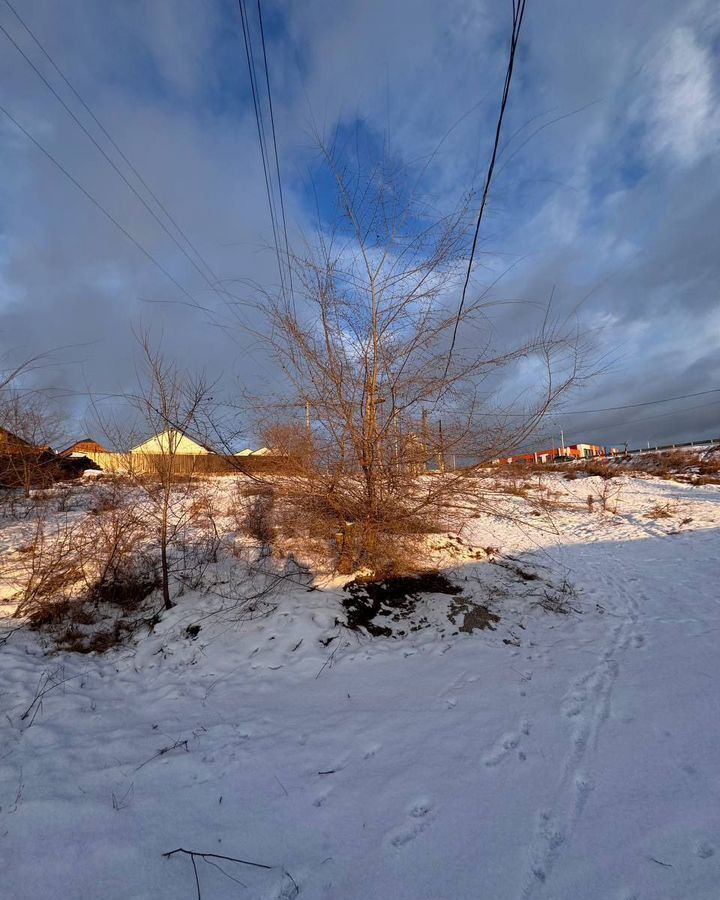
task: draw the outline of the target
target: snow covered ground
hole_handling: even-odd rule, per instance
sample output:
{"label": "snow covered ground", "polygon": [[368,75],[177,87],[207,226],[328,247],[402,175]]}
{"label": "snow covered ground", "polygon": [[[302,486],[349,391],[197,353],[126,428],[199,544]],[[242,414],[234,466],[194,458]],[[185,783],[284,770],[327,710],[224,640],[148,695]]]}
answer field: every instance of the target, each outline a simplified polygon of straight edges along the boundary
{"label": "snow covered ground", "polygon": [[[215,600],[188,593],[149,636],[108,655],[46,654],[36,634],[15,631],[0,648],[0,896],[18,900],[101,898],[306,898],[316,900],[471,900],[716,900],[720,895],[720,488],[625,476],[609,481],[618,512],[587,511],[586,496],[603,492],[600,478],[551,479],[562,507],[532,528],[503,517],[478,516],[461,534],[466,543],[499,548],[497,559],[455,564],[453,577],[501,616],[497,629],[455,634],[436,625],[399,640],[366,638],[338,627],[340,583],[324,582],[317,591],[286,584],[270,616],[239,624],[229,614],[206,617]],[[532,601],[527,582],[514,591],[497,582],[498,561],[575,586],[570,614],[550,613]],[[182,854],[162,856],[178,847],[270,866],[263,869],[214,857],[194,859]],[[671,504],[668,518],[646,517],[657,504]],[[513,497],[503,502],[519,512],[525,500]],[[187,625],[202,623],[196,639],[187,636]]]}

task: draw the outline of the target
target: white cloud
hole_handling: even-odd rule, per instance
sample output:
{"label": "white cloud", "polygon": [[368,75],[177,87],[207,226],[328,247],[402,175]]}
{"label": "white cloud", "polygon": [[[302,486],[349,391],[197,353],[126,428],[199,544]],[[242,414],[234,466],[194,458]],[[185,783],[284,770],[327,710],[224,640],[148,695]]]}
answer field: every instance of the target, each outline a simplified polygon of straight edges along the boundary
{"label": "white cloud", "polygon": [[715,148],[720,134],[720,120],[714,95],[713,76],[713,60],[710,51],[701,45],[690,27],[680,27],[673,31],[665,51],[651,70],[650,77],[652,81],[650,113],[648,117],[648,140],[650,152],[664,154],[680,165],[687,166],[693,165]]}

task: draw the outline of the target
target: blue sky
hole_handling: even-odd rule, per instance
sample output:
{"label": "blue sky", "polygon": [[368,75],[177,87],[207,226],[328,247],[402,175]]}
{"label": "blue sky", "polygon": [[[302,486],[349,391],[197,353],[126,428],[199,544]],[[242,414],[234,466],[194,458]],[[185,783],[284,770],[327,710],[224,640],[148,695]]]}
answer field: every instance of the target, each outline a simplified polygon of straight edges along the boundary
{"label": "blue sky", "polygon": [[[535,306],[553,294],[557,315],[576,315],[610,365],[566,404],[570,410],[618,406],[720,388],[720,321],[717,223],[720,210],[718,59],[720,13],[713,2],[575,3],[530,1],[501,156],[473,284],[478,291],[512,263],[516,264],[492,291],[497,300],[523,298],[529,304],[499,308],[495,324],[499,340],[530,332],[536,322]],[[251,296],[251,283],[273,286],[277,277],[237,6],[230,0],[153,0],[149,2],[17,0],[16,8],[217,273],[242,298]],[[511,3],[417,0],[280,3],[265,0],[263,8],[291,241],[313,232],[314,202],[308,179],[314,175],[323,214],[331,210],[328,182],[319,174],[315,136],[359,134],[371,152],[385,146],[413,180],[451,127],[422,181],[424,194],[443,209],[479,183],[486,164],[502,78]],[[179,299],[179,292],[0,114],[0,343],[12,355],[64,346],[51,377],[55,387],[118,393],[134,382],[132,325],[142,321],[163,334],[166,350],[192,369],[205,366],[231,393],[238,382],[259,387],[278,382],[272,363],[254,339],[236,326],[229,335],[191,307],[146,301]],[[1,33],[0,101],[203,304],[218,301]],[[632,410],[558,417],[569,439],[631,444],[720,434],[719,394]],[[74,100],[2,0],[0,21],[71,106]],[[69,413],[80,420],[86,401],[67,397]]]}

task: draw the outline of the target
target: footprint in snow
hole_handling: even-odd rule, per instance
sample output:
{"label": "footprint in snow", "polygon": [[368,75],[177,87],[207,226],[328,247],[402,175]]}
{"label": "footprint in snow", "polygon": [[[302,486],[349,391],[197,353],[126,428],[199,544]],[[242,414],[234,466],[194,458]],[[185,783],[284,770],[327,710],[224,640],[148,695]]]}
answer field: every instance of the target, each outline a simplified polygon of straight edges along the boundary
{"label": "footprint in snow", "polygon": [[[518,748],[523,736],[528,736],[531,731],[531,722],[524,718],[519,724],[519,729],[515,732],[509,732],[503,735],[490,752],[483,757],[482,762],[487,767],[493,767],[498,765],[511,753]],[[519,752],[518,757],[521,761],[526,758],[525,753]]]}
{"label": "footprint in snow", "polygon": [[579,816],[590,794],[593,790],[595,785],[591,777],[582,773],[578,773],[575,777],[575,814]]}
{"label": "footprint in snow", "polygon": [[564,842],[565,838],[562,828],[549,812],[541,811],[538,816],[534,840],[529,861],[525,887],[522,897],[530,897],[536,884],[544,884],[560,847]]}
{"label": "footprint in snow", "polygon": [[323,806],[332,792],[332,787],[329,787],[321,792],[313,801],[313,807],[319,808]]}
{"label": "footprint in snow", "polygon": [[561,708],[564,716],[568,718],[574,718],[580,714],[587,699],[587,695],[586,692],[580,691],[570,695],[564,700]]}
{"label": "footprint in snow", "polygon": [[702,859],[706,859],[713,856],[715,851],[712,845],[706,841],[699,841],[695,848],[695,852],[698,857]]}
{"label": "footprint in snow", "polygon": [[368,746],[363,756],[363,760],[368,760],[374,757],[382,748],[382,744],[376,743]]}
{"label": "footprint in snow", "polygon": [[420,797],[410,804],[407,811],[408,817],[407,823],[389,832],[387,839],[392,846],[398,848],[407,844],[413,840],[431,824],[432,818],[432,802],[427,797]]}

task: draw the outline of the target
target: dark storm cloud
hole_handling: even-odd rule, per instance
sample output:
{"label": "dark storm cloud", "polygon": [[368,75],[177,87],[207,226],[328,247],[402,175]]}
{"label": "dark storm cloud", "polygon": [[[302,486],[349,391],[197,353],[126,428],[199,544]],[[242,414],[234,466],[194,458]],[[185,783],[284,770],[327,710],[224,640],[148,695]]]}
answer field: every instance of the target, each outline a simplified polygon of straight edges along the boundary
{"label": "dark storm cloud", "polygon": [[[717,222],[720,205],[717,39],[720,25],[713,3],[573,4],[559,1],[530,5],[500,167],[482,250],[489,272],[477,271],[479,286],[522,257],[492,295],[543,302],[553,290],[556,315],[576,314],[613,364],[567,405],[590,408],[628,404],[720,387]],[[213,319],[185,305],[148,304],[148,300],[188,300],[0,115],[0,341],[15,349],[83,345],[53,376],[58,385],[85,385],[114,394],[134,379],[131,326],[141,320],[163,335],[165,349],[192,370],[205,366],[231,394],[238,381],[258,387],[278,383],[272,364],[124,185],[1,34],[2,103],[106,206],[200,303],[217,311]],[[234,4],[172,0],[116,4],[30,0],[17,8],[198,247],[214,271],[242,300],[252,296],[251,281],[273,287],[277,276],[247,82],[239,24]],[[329,136],[337,126],[361,120],[370,134],[389,135],[392,152],[406,162],[424,161],[453,124],[430,169],[425,187],[442,205],[469,188],[486,161],[501,77],[510,4],[422,0],[268,3],[266,19],[291,235],[312,230],[312,213],[303,184],[313,157],[313,128]],[[616,441],[690,437],[719,430],[712,396],[623,414],[616,412],[569,418],[575,439]],[[0,20],[67,100],[73,100],[3,3]],[[495,318],[499,340],[530,329],[538,316],[529,305]],[[231,336],[214,324],[233,321]]]}

